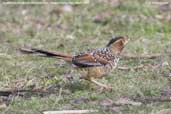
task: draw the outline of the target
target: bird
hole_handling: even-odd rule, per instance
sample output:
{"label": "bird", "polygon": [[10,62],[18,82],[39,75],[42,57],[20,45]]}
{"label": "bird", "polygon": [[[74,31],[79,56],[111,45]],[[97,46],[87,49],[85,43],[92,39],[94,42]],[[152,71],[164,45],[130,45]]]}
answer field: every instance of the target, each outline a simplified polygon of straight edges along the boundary
{"label": "bird", "polygon": [[44,56],[58,58],[56,59],[61,59],[71,64],[72,64],[73,68],[78,69],[79,69],[82,74],[82,78],[91,82],[103,88],[112,90],[112,87],[108,85],[106,85],[95,80],[103,77],[110,73],[111,71],[117,67],[119,60],[122,57],[120,56],[122,51],[128,42],[129,40],[130,39],[126,36],[116,36],[111,39],[105,47],[96,49],[88,50],[75,55],[66,54],[55,52],[37,48],[28,48],[30,49],[24,48],[19,49],[23,52],[35,54],[43,54]]}

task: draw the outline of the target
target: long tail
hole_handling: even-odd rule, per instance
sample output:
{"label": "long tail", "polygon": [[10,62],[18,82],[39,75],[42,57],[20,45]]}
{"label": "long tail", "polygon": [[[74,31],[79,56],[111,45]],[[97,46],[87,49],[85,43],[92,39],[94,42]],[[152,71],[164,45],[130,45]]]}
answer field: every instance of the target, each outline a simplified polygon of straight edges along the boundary
{"label": "long tail", "polygon": [[70,55],[68,55],[60,53],[49,51],[41,49],[35,48],[20,48],[20,51],[28,54],[37,54],[35,53],[40,54],[42,54],[48,57],[52,57],[65,60],[65,61],[70,62],[72,61],[72,56]]}

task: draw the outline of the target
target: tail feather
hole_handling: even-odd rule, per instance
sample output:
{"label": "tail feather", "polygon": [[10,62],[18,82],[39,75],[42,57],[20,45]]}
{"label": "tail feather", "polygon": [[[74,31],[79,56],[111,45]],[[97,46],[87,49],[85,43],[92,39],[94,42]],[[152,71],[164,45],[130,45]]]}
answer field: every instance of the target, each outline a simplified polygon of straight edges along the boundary
{"label": "tail feather", "polygon": [[54,57],[60,59],[62,59],[68,62],[71,62],[72,60],[72,56],[70,55],[68,55],[60,53],[50,51],[36,48],[28,48],[30,49],[26,48],[20,48],[20,51],[26,53],[30,54],[34,54],[39,53],[37,54],[42,54],[48,57]]}

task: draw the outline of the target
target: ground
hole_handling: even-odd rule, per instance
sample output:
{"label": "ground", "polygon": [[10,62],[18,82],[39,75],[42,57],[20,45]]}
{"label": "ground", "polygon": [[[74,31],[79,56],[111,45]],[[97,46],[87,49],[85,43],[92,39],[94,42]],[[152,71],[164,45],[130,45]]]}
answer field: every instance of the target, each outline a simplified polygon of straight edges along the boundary
{"label": "ground", "polygon": [[152,102],[138,105],[132,104],[117,106],[113,104],[119,99],[134,96],[152,96],[171,95],[170,89],[171,87],[170,83],[171,69],[170,57],[165,56],[155,59],[135,59],[131,60],[125,59],[121,59],[119,66],[124,66],[131,67],[146,64],[152,64],[150,65],[160,64],[162,67],[154,68],[145,68],[137,70],[122,70],[116,69],[100,81],[110,85],[114,88],[112,92],[104,92],[100,93],[98,87],[86,81],[79,79],[79,74],[75,73],[74,76],[74,80],[70,81],[66,79],[66,75],[72,75],[68,72],[72,69],[71,66],[63,61],[52,58],[47,58],[34,55],[30,55],[24,54],[19,51],[19,48],[24,47],[34,47],[57,51],[65,53],[76,54],[79,52],[100,47],[104,47],[112,36],[128,36],[131,40],[122,53],[139,55],[160,53],[162,54],[170,52],[171,44],[171,29],[170,25],[171,21],[170,5],[162,4],[156,4],[148,1],[138,0],[129,1],[121,0],[111,0],[107,2],[102,0],[92,1],[88,4],[66,5],[0,5],[0,82],[0,90],[19,89],[35,89],[39,88],[47,89],[52,92],[45,95],[28,93],[27,94],[19,95],[1,96],[0,98],[1,104],[6,104],[0,109],[2,114],[40,114],[46,110],[86,109],[91,109],[98,110],[98,114],[111,114],[115,113],[120,114],[154,114],[162,110],[171,108],[171,102]]}

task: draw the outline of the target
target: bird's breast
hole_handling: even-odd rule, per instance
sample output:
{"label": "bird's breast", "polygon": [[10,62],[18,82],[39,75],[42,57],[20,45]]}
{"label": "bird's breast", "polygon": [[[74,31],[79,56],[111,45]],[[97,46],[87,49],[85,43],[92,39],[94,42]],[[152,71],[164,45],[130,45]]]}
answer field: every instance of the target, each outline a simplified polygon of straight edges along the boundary
{"label": "bird's breast", "polygon": [[84,68],[80,68],[81,72],[84,73],[84,76],[90,78],[91,77],[96,78],[100,78],[106,75],[111,72],[111,71],[117,67],[119,60],[119,58],[118,57],[114,57],[116,58],[112,60],[106,65],[102,66],[90,67]]}

